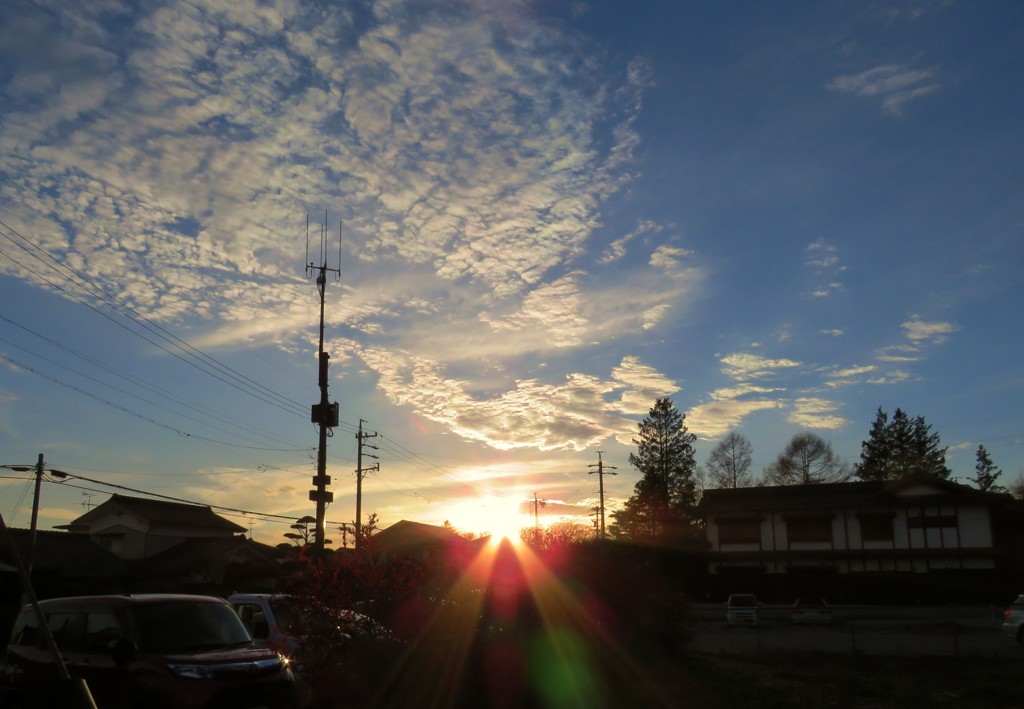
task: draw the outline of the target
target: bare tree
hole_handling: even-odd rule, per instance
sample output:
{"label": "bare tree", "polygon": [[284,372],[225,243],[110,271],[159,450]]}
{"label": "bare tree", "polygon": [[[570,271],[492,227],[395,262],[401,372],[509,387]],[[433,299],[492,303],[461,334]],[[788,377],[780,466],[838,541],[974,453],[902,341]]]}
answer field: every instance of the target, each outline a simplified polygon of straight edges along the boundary
{"label": "bare tree", "polygon": [[831,444],[815,434],[808,432],[804,432],[795,435],[774,463],[764,469],[764,483],[770,485],[785,485],[836,482],[846,482],[851,476],[848,466],[833,452]]}
{"label": "bare tree", "polygon": [[714,487],[723,488],[734,488],[751,486],[753,482],[753,476],[750,470],[752,463],[752,447],[749,441],[742,435],[736,432],[730,432],[712,451],[706,463],[709,480]]}

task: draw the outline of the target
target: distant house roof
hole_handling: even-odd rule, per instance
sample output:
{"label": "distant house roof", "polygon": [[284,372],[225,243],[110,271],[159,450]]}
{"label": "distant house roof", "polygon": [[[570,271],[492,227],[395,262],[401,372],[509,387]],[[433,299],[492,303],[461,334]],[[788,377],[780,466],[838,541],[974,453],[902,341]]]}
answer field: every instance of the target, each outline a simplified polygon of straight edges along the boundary
{"label": "distant house roof", "polygon": [[274,548],[239,536],[227,537],[188,539],[167,550],[138,562],[135,568],[143,574],[164,576],[187,572],[194,569],[199,565],[227,562],[243,562],[248,565],[262,568],[270,572],[280,572],[280,563],[274,558]]}
{"label": "distant house roof", "polygon": [[[125,574],[126,564],[119,558],[95,543],[86,535],[44,530],[37,531],[33,567],[38,571],[56,571],[65,576],[76,577],[110,577]],[[24,529],[8,529],[23,564],[27,566],[31,544],[31,531]],[[0,543],[0,564],[15,566],[7,544]]]}
{"label": "distant house roof", "polygon": [[466,544],[468,540],[449,529],[439,526],[426,524],[407,520],[401,520],[378,533],[373,539],[376,546],[382,550],[397,551],[417,548],[428,545],[439,544]]}
{"label": "distant house roof", "polygon": [[245,532],[246,528],[232,522],[214,513],[210,507],[169,501],[140,498],[114,494],[111,498],[68,524],[60,527],[77,531],[88,531],[91,522],[103,518],[113,509],[125,511],[147,520],[151,525],[158,526],[166,525],[195,527],[232,533]]}

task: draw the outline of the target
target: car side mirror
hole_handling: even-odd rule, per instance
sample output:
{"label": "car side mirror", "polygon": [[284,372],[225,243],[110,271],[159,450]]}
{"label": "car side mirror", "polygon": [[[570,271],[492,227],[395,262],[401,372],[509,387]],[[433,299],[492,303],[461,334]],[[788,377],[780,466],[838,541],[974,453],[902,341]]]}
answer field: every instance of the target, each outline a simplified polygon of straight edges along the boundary
{"label": "car side mirror", "polygon": [[133,657],[137,652],[136,644],[132,640],[121,638],[110,642],[108,647],[114,660],[118,664],[123,664]]}

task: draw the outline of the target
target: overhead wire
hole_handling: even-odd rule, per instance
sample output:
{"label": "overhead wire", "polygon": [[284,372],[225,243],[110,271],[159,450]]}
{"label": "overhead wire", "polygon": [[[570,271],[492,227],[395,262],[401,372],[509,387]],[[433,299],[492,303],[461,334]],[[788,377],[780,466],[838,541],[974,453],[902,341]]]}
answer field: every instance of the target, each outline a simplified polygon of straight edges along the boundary
{"label": "overhead wire", "polygon": [[[17,236],[20,242],[0,230],[0,235],[18,248],[56,272],[88,294],[103,302],[119,314],[175,348],[171,349],[107,314],[84,298],[72,292],[5,252],[1,252],[9,259],[48,284],[122,328],[184,362],[236,389],[278,407],[296,414],[305,415],[307,408],[302,404],[284,396],[240,373],[199,350],[186,341],[179,338],[117,298],[108,294],[100,287],[74,269],[58,261],[45,251],[34,245],[21,233],[0,220],[0,227]],[[29,249],[25,244],[29,244],[38,254]]]}
{"label": "overhead wire", "polygon": [[[227,429],[212,423],[203,421],[193,416],[176,411],[160,403],[149,400],[134,393],[100,380],[90,375],[58,363],[44,355],[31,351],[4,338],[0,338],[0,342],[4,342],[42,360],[63,368],[72,373],[121,393],[150,405],[216,430],[232,435],[237,435]],[[302,448],[285,449],[258,447],[262,450],[278,450],[284,452],[311,450],[309,446]],[[3,357],[12,363],[24,369],[25,365],[10,358],[0,352],[0,357]],[[190,438],[195,434],[185,433],[177,429],[171,429]],[[76,389],[80,393],[93,396],[81,389]],[[145,418],[149,423],[156,423],[154,419]],[[118,407],[123,411],[128,411],[127,407]],[[256,440],[247,436],[242,436],[251,441]],[[238,445],[225,442],[221,442],[226,445]],[[38,374],[38,370],[32,372]]]}
{"label": "overhead wire", "polygon": [[[168,398],[184,408],[189,409],[218,420],[225,420],[239,428],[264,437],[273,438],[290,445],[298,445],[293,442],[277,437],[274,433],[253,427],[237,419],[215,412],[204,405],[189,401],[170,390],[122,371],[117,370],[90,356],[38,332],[1,314],[0,320],[5,322],[41,340],[117,377],[125,380],[143,389],[162,397]],[[0,341],[6,341],[13,346],[70,371],[75,371],[15,343],[0,338]],[[142,400],[165,409],[162,405],[143,399]],[[129,392],[122,392],[137,398],[143,398]],[[98,381],[87,375],[79,373],[81,376]],[[107,386],[111,386],[103,382],[98,382]]]}
{"label": "overhead wire", "polygon": [[[0,236],[77,287],[83,292],[104,303],[118,314],[174,348],[169,347],[111,316],[87,300],[4,251],[0,253],[37,278],[132,334],[216,379],[258,399],[294,414],[307,415],[308,407],[276,392],[204,353],[151,320],[118,298],[109,294],[78,271],[60,262],[7,223],[0,219]],[[14,365],[152,424],[166,429],[186,438],[194,438],[225,447],[286,452],[309,451],[308,447],[288,449],[237,444],[191,433],[161,422],[73,385],[0,353],[0,357]],[[474,489],[471,484],[453,475],[449,470],[432,462],[395,441],[381,436],[383,447],[398,460],[466,489]],[[180,405],[208,415],[202,407],[194,406],[165,392],[150,388],[151,392],[170,398]],[[339,420],[339,428],[353,433],[359,430],[355,424]],[[51,340],[1,315],[4,320],[54,344]],[[63,349],[99,367],[97,362],[69,348]],[[150,403],[146,399],[101,382],[102,384]],[[139,381],[119,372],[113,372],[141,386]],[[179,412],[171,412],[193,420],[197,420]],[[246,425],[239,423],[239,427],[245,429]]]}
{"label": "overhead wire", "polygon": [[[175,496],[166,495],[87,477],[64,471],[68,478],[57,480],[44,477],[44,481],[63,487],[69,487],[75,489],[84,489],[96,492],[103,492],[64,481],[68,479],[75,479],[101,486],[148,496],[160,500],[206,507],[213,509],[240,514],[258,516],[263,518],[283,520],[294,522],[295,518],[290,516],[206,503]],[[325,520],[326,524],[341,524],[340,522]]]}

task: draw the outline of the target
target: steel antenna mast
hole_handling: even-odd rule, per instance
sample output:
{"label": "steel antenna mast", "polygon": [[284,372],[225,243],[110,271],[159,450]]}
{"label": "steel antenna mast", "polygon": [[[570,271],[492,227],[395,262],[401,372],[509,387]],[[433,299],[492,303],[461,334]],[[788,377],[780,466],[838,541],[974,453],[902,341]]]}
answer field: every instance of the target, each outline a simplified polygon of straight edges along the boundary
{"label": "steel antenna mast", "polygon": [[316,524],[314,532],[314,550],[318,555],[324,552],[324,541],[326,507],[333,499],[333,493],[326,489],[332,480],[326,473],[327,451],[327,439],[339,422],[339,407],[337,402],[328,402],[328,380],[329,354],[324,351],[325,309],[325,297],[328,272],[335,274],[335,282],[340,282],[341,256],[341,224],[339,220],[338,267],[332,268],[327,267],[327,211],[320,233],[320,266],[309,260],[309,219],[307,213],[306,224],[306,278],[315,278],[320,298],[318,359],[320,402],[311,406],[311,421],[319,426],[319,438],[317,464],[317,474],[312,480],[315,489],[309,491],[309,500],[316,502]]}

